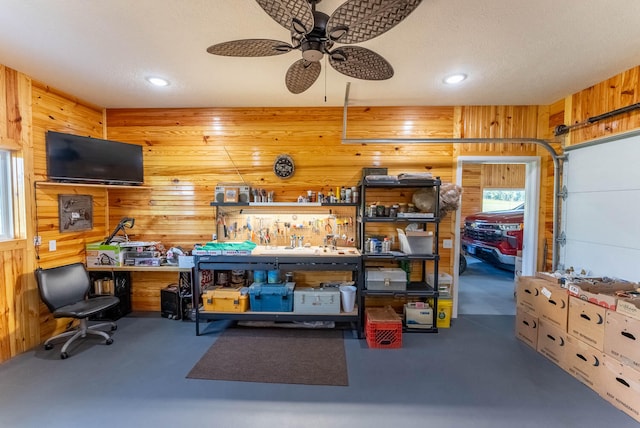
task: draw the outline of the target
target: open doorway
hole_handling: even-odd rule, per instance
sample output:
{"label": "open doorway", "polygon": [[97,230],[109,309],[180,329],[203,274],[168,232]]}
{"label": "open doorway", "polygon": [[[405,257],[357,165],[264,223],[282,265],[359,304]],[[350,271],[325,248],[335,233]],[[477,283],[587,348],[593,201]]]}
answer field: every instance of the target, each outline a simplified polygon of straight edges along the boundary
{"label": "open doorway", "polygon": [[[461,243],[461,233],[466,216],[507,202],[483,204],[483,196],[490,194],[494,198],[505,198],[509,196],[490,192],[491,190],[508,189],[523,189],[524,197],[524,206],[519,218],[523,220],[521,237],[522,247],[522,273],[532,275],[536,264],[540,161],[538,157],[474,157],[458,157],[457,174],[457,181],[463,188],[461,208],[456,212],[454,255],[454,265],[459,266],[461,256],[466,258],[467,264],[466,271],[461,274],[454,268],[454,298],[453,317],[461,314],[515,315],[514,284],[514,270],[508,265],[513,262],[514,257],[507,256],[500,260],[489,247],[469,245],[471,241],[467,240],[464,246],[474,256],[464,256]],[[517,235],[505,230],[503,235]]]}

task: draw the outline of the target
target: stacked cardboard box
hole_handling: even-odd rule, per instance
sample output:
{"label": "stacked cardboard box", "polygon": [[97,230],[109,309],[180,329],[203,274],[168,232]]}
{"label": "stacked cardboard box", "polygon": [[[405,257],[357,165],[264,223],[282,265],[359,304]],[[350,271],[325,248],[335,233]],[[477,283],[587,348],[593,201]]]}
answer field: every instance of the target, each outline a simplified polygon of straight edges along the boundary
{"label": "stacked cardboard box", "polygon": [[563,278],[539,272],[535,277],[516,277],[516,337],[530,346],[596,392],[604,399],[636,420],[640,422],[640,297],[633,299],[638,284],[623,282],[605,282],[600,279]]}

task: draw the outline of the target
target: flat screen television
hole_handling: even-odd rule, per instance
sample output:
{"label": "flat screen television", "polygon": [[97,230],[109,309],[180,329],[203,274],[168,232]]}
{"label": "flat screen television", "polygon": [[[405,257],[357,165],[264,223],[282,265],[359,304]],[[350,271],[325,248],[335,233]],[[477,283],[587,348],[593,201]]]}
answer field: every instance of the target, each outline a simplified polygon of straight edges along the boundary
{"label": "flat screen television", "polygon": [[50,131],[46,132],[46,153],[48,177],[50,181],[66,182],[110,184],[137,185],[144,183],[143,158],[142,147],[138,145],[114,141],[74,135]]}

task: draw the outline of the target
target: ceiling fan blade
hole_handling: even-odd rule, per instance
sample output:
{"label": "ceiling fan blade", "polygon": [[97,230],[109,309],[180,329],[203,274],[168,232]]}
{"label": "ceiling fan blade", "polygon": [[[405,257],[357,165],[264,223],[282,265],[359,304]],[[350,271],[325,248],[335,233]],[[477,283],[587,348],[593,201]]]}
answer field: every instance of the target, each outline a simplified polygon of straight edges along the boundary
{"label": "ceiling fan blade", "polygon": [[329,58],[330,63],[334,69],[343,74],[352,77],[365,80],[385,80],[391,78],[394,73],[392,66],[380,55],[368,49],[356,46],[344,46],[333,51]]}
{"label": "ceiling fan blade", "polygon": [[303,59],[300,59],[290,66],[286,74],[285,82],[289,91],[294,94],[299,94],[305,91],[312,86],[319,76],[321,71],[321,66],[318,61],[310,62]]}
{"label": "ceiling fan blade", "polygon": [[285,42],[267,39],[245,39],[239,40],[224,42],[210,46],[207,50],[208,53],[225,56],[250,57],[257,57],[278,55],[286,53],[293,49],[293,46]]}
{"label": "ceiling fan blade", "polygon": [[419,6],[422,0],[349,0],[336,9],[328,21],[328,33],[331,34],[333,29],[348,28],[348,31],[337,40],[340,43],[349,44],[362,42],[378,36],[391,29],[403,20],[415,9]]}
{"label": "ceiling fan blade", "polygon": [[256,0],[263,10],[277,22],[288,30],[293,30],[293,18],[295,18],[310,32],[314,26],[314,19],[312,9],[308,0]]}

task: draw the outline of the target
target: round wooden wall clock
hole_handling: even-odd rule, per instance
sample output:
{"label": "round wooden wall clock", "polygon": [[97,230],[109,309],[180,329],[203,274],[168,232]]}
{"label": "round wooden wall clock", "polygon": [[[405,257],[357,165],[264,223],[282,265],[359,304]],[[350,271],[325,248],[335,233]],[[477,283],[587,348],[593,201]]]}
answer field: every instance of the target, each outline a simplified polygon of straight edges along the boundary
{"label": "round wooden wall clock", "polygon": [[283,179],[293,176],[295,169],[294,162],[290,155],[282,154],[277,156],[273,166],[273,169],[276,176]]}

